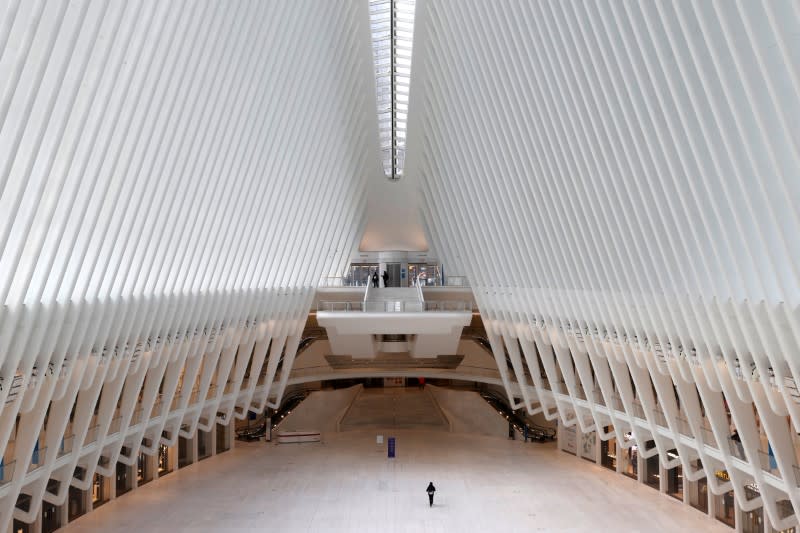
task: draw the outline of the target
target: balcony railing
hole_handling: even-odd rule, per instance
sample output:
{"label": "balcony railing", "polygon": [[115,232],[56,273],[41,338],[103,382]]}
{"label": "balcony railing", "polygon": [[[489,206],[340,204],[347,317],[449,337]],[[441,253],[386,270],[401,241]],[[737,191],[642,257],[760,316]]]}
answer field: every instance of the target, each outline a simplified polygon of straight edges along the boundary
{"label": "balcony railing", "polygon": [[392,300],[388,301],[319,301],[318,306],[318,311],[339,312],[424,312],[457,312],[472,311],[471,302],[463,300],[452,300],[430,301],[425,302],[404,300]]}
{"label": "balcony railing", "polygon": [[11,461],[7,463],[0,463],[0,486],[4,485],[10,482],[13,478],[14,473],[16,465],[16,461]]}
{"label": "balcony railing", "polygon": [[[409,276],[409,286],[413,286],[418,283],[423,287],[459,287],[466,288],[470,287],[469,281],[467,277],[462,275],[447,275],[443,280],[438,274],[432,274],[428,273],[417,276]],[[318,284],[318,288],[357,287],[365,287],[371,283],[370,278],[358,279],[352,276],[327,276],[321,278]]]}
{"label": "balcony railing", "polygon": [[68,454],[72,452],[73,448],[74,440],[74,435],[70,435],[64,437],[58,450],[57,456],[61,457]]}
{"label": "balcony railing", "polygon": [[348,287],[363,287],[368,285],[368,280],[359,280],[349,277],[336,277],[330,276],[321,278],[318,287],[323,288]]}
{"label": "balcony railing", "polygon": [[47,451],[47,447],[42,447],[38,449],[35,449],[33,453],[31,458],[31,462],[29,465],[28,472],[31,472],[41,467],[45,464]]}

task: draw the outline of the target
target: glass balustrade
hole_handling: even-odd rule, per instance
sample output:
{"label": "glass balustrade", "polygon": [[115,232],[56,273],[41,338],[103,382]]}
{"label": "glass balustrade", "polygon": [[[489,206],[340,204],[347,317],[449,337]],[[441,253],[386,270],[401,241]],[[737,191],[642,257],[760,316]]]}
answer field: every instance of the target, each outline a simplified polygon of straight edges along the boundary
{"label": "glass balustrade", "polygon": [[460,300],[441,300],[424,302],[404,300],[380,301],[319,301],[317,311],[336,312],[352,312],[357,311],[378,312],[471,312],[472,308],[470,301]]}

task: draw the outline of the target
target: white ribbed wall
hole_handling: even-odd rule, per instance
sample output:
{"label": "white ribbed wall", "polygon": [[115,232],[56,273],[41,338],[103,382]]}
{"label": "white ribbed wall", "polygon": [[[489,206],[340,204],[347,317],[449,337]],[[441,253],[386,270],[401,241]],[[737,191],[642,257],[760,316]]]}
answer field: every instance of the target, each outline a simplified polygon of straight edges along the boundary
{"label": "white ribbed wall", "polygon": [[[430,240],[449,272],[469,275],[510,395],[528,408],[616,439],[625,447],[638,443],[643,455],[658,453],[666,467],[682,464],[687,481],[706,476],[714,494],[733,489],[742,510],[764,506],[767,518],[778,528],[797,523],[794,516],[784,518],[775,501],[788,499],[800,511],[800,471],[795,450],[800,423],[800,149],[800,4],[795,1],[541,1],[417,0],[406,174],[420,180],[423,216]],[[743,441],[745,461],[732,456],[725,401]],[[763,497],[747,502],[743,485],[757,482]],[[776,454],[777,468],[761,467],[769,441]],[[520,390],[526,362],[534,376]],[[715,479],[716,470],[728,470],[730,483]],[[504,345],[515,371],[505,371]],[[689,462],[701,458],[705,469],[696,472]],[[537,358],[542,361],[549,384],[539,376]],[[652,452],[643,450],[648,439],[657,442]],[[677,448],[680,464],[665,452]],[[629,430],[635,440],[621,442]],[[617,434],[602,432],[612,424]]]}
{"label": "white ribbed wall", "polygon": [[[117,460],[134,465],[139,452],[156,453],[159,443],[174,444],[179,438],[264,408],[268,397],[281,398],[288,374],[272,386],[280,356],[285,347],[284,369],[290,368],[317,280],[343,271],[364,224],[367,179],[381,175],[368,2],[152,0],[121,2],[97,0],[5,0],[0,3],[0,297],[0,447],[4,461],[0,486],[0,529],[7,527],[19,493],[32,496],[29,513],[17,508],[14,517],[32,522],[43,499],[64,503],[69,484],[88,489],[95,471],[112,477]],[[61,480],[57,493],[44,492],[49,479]],[[72,479],[76,465],[87,469],[83,480]],[[38,440],[38,461],[29,464]]]}

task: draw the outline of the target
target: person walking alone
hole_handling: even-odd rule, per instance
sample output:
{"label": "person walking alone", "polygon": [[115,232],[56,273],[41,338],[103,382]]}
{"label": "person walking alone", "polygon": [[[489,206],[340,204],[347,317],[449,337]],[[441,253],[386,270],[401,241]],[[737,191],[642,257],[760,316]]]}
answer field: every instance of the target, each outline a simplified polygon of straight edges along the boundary
{"label": "person walking alone", "polygon": [[372,281],[374,289],[379,287],[379,279],[377,271],[374,271],[372,275]]}
{"label": "person walking alone", "polygon": [[426,490],[427,493],[429,498],[429,507],[432,507],[433,503],[434,495],[436,489],[431,481],[427,487]]}
{"label": "person walking alone", "polygon": [[384,287],[388,287],[389,276],[388,272],[384,270],[383,275],[382,273],[383,285]]}

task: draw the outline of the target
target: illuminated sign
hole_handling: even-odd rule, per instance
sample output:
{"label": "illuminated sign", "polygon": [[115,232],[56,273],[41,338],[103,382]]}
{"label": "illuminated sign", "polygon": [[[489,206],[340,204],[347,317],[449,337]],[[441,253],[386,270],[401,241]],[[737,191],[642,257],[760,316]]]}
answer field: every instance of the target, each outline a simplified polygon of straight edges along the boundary
{"label": "illuminated sign", "polygon": [[715,476],[719,479],[724,481],[728,481],[730,480],[729,473],[725,470],[718,470],[720,471],[716,471]]}

